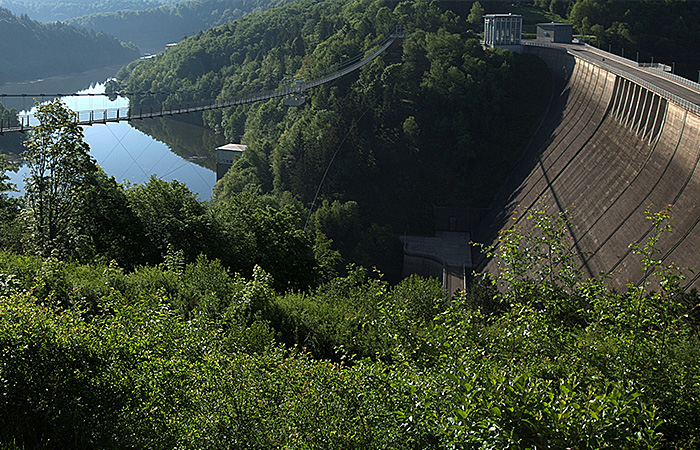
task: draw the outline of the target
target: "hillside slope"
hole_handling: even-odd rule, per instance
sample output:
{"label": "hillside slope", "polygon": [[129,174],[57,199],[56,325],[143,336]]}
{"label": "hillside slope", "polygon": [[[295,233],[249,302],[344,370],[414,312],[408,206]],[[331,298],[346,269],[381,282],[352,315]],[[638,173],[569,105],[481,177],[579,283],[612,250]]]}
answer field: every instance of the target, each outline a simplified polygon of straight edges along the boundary
{"label": "hillside slope", "polygon": [[266,9],[273,5],[287,3],[283,0],[191,0],[140,10],[126,9],[118,11],[102,12],[79,17],[68,21],[70,24],[115,36],[123,42],[130,42],[137,46],[143,53],[155,53],[163,50],[166,44],[180,41],[185,37],[218,25],[235,20],[249,13]]}
{"label": "hillside slope", "polygon": [[225,134],[229,142],[245,142],[249,150],[215,189],[218,200],[243,190],[259,189],[296,202],[314,211],[308,225],[328,234],[347,259],[385,267],[389,258],[400,266],[401,252],[396,234],[433,234],[433,206],[475,208],[487,206],[498,185],[512,168],[546,105],[549,79],[544,64],[536,58],[499,51],[484,52],[476,36],[459,17],[425,1],[397,4],[363,0],[344,3],[298,1],[209,30],[185,40],[156,60],[140,62],[121,73],[128,92],[154,92],[133,98],[134,105],[146,107],[181,103],[209,97],[223,102],[246,89],[255,90],[278,83],[285,78],[298,78],[331,68],[374,47],[397,25],[402,26],[406,36],[402,45],[369,63],[356,73],[307,93],[307,102],[299,108],[285,108],[281,99],[204,113],[203,122],[214,130]]}
{"label": "hillside slope", "polygon": [[81,72],[89,69],[124,63],[139,57],[137,49],[120,43],[116,38],[99,33],[91,32],[61,23],[41,23],[30,19],[26,16],[16,16],[6,9],[0,7],[0,41],[3,45],[3,50],[0,54],[0,82],[16,81]]}

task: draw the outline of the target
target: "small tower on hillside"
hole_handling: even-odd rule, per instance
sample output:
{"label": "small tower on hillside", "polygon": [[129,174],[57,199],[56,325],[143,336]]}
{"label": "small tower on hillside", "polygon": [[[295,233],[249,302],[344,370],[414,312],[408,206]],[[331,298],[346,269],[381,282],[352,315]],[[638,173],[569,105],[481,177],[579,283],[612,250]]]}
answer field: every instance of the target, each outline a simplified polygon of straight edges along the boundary
{"label": "small tower on hillside", "polygon": [[220,180],[231,167],[236,159],[241,156],[247,147],[246,145],[238,144],[227,144],[216,149],[216,169],[217,181]]}
{"label": "small tower on hillside", "polygon": [[490,14],[484,16],[484,47],[489,48],[497,47],[517,52],[521,52],[522,16],[510,14]]}

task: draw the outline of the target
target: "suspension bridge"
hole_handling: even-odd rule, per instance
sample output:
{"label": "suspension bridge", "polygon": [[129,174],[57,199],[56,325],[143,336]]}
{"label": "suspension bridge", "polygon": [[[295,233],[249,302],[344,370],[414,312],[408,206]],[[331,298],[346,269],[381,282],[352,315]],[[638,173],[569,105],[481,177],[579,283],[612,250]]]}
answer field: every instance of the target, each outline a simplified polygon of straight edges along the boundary
{"label": "suspension bridge", "polygon": [[[134,108],[128,106],[113,108],[96,109],[85,111],[76,111],[76,122],[82,126],[86,126],[152,118],[207,111],[263,101],[279,97],[302,96],[307,90],[336,80],[359,69],[376,58],[404,36],[402,31],[397,27],[379,44],[371,50],[346,61],[310,75],[303,79],[296,79],[280,82],[276,88],[270,89],[259,89],[254,92],[238,95],[227,101],[219,101],[212,99],[191,102],[165,107],[161,103],[160,107]],[[36,126],[38,122],[32,113],[19,116],[17,122],[13,124],[8,120],[0,120],[0,134],[15,132],[25,132]],[[97,94],[0,94],[0,100],[4,97],[26,97],[30,98],[49,97],[59,97],[79,95],[102,96],[107,97],[116,95],[105,92]],[[119,97],[129,95],[124,93],[118,93]],[[149,92],[139,94],[155,94]]]}

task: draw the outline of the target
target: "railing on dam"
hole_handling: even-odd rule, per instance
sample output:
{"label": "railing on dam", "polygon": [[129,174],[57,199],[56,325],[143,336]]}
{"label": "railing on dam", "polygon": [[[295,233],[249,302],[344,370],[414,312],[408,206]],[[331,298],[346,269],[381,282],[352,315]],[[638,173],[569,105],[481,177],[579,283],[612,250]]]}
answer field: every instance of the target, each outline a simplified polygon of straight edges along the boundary
{"label": "railing on dam", "polygon": [[[613,66],[597,59],[590,58],[581,53],[572,51],[566,47],[543,43],[535,42],[522,41],[522,44],[527,46],[547,48],[566,52],[572,56],[584,59],[609,71],[625,78],[635,83],[700,116],[700,105],[694,103],[687,100],[637,76],[628,71]],[[670,78],[689,87],[700,90],[700,84],[694,82],[670,73],[658,71],[660,75]],[[587,49],[596,51],[604,54],[608,57],[626,63],[639,64],[631,60],[597,49],[586,44],[581,44]]]}
{"label": "railing on dam", "polygon": [[699,83],[680,76],[674,73],[671,73],[653,66],[650,66],[649,69],[654,71],[681,84],[682,84],[697,90],[700,90],[700,85]]}

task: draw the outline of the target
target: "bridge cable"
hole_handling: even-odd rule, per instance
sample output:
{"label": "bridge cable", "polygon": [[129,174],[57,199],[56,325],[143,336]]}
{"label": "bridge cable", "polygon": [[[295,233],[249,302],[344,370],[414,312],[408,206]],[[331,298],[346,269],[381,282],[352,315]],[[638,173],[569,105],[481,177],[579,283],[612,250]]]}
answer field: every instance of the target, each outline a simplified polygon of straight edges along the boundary
{"label": "bridge cable", "polygon": [[[129,133],[130,128],[124,135],[121,139],[117,137],[115,133],[111,129],[108,125],[107,128],[117,141],[117,145],[114,147],[121,146],[131,158],[133,162],[132,165],[135,164],[142,172],[146,177],[148,173],[144,170],[133,156],[122,142],[122,141]],[[146,149],[152,143],[150,141]]]}
{"label": "bridge cable", "polygon": [[369,110],[372,106],[368,106],[351,126],[345,136],[340,143],[336,149],[329,163],[319,184],[313,200],[308,213],[303,229],[305,232],[316,201],[318,197],[323,184],[331,166],[333,163],[336,156],[346,140],[362,118]]}

